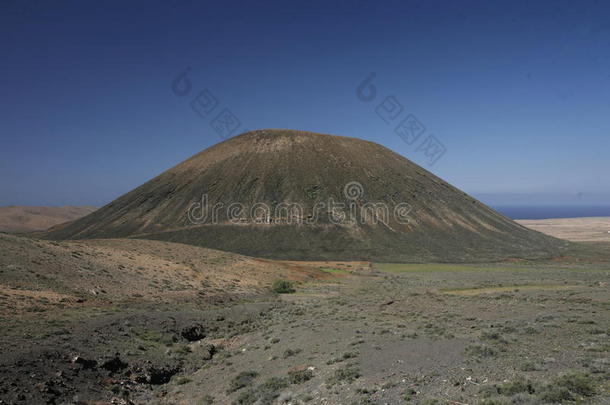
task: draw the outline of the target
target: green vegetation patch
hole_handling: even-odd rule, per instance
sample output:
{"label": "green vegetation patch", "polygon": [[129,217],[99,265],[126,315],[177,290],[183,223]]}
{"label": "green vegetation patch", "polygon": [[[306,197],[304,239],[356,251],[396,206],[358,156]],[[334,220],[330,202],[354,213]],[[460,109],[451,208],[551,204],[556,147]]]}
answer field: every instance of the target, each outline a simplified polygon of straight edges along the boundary
{"label": "green vegetation patch", "polygon": [[280,294],[294,293],[296,291],[292,282],[285,280],[277,280],[273,283],[271,288],[273,292]]}
{"label": "green vegetation patch", "polygon": [[231,381],[228,389],[226,393],[231,393],[251,385],[254,380],[259,374],[255,371],[244,371],[235,376]]}
{"label": "green vegetation patch", "polygon": [[379,263],[374,266],[382,271],[392,273],[421,272],[455,272],[466,271],[464,272],[473,271],[506,271],[521,270],[528,269],[525,267],[495,267],[471,265],[462,265],[439,263],[422,264],[404,263]]}
{"label": "green vegetation patch", "polygon": [[300,384],[313,378],[313,372],[310,370],[297,370],[295,371],[289,371],[288,374],[288,378],[291,384]]}
{"label": "green vegetation patch", "polygon": [[321,270],[328,273],[338,275],[345,275],[350,274],[350,272],[344,269],[332,268],[326,267],[320,268],[320,270]]}
{"label": "green vegetation patch", "polygon": [[272,377],[267,380],[255,388],[251,388],[242,392],[238,397],[234,403],[240,405],[250,405],[254,404],[267,405],[271,405],[279,395],[282,389],[287,387],[288,383],[286,379],[278,377]]}
{"label": "green vegetation patch", "polygon": [[327,379],[326,383],[328,387],[343,383],[351,383],[361,376],[359,368],[354,365],[349,364],[343,368],[337,369],[332,376]]}
{"label": "green vegetation patch", "polygon": [[504,286],[482,287],[470,288],[468,287],[464,288],[442,289],[438,291],[447,294],[466,296],[470,296],[482,294],[487,294],[501,292],[513,292],[535,290],[545,290],[556,291],[577,288],[580,286],[572,285],[512,285],[510,286]]}
{"label": "green vegetation patch", "polygon": [[481,402],[485,404],[497,404],[512,403],[511,399],[521,398],[519,399],[529,398],[531,403],[554,403],[581,402],[587,398],[597,395],[597,384],[596,380],[586,374],[578,373],[570,373],[553,378],[550,382],[546,383],[535,382],[520,376],[512,381],[484,388],[483,391],[486,396],[493,397]]}

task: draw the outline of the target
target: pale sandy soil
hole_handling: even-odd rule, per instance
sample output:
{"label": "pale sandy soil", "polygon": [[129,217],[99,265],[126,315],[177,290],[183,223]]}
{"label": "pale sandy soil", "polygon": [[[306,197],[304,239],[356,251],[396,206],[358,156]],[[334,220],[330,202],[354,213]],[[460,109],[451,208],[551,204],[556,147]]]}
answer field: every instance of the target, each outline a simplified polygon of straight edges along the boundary
{"label": "pale sandy soil", "polygon": [[610,217],[589,217],[587,218],[567,218],[555,219],[533,220],[517,220],[518,223],[535,230],[555,237],[572,241],[610,241]]}
{"label": "pale sandy soil", "polygon": [[80,218],[98,209],[92,206],[74,206],[52,207],[14,206],[8,206],[4,207],[0,207],[0,232],[28,232],[45,230],[53,226]]}

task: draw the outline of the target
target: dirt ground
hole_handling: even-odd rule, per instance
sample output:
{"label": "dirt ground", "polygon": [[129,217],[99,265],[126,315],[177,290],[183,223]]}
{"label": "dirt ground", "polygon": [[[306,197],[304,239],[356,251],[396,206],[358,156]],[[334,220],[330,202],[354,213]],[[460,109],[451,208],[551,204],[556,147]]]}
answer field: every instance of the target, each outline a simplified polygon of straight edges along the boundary
{"label": "dirt ground", "polygon": [[[480,265],[313,262],[275,262],[165,242],[118,240],[55,243],[4,235],[0,239],[0,345],[0,404],[516,404],[569,403],[604,404],[610,403],[610,262],[573,256],[542,262],[518,261]],[[294,282],[295,293],[277,294],[269,288],[278,277]],[[594,243],[578,254],[600,249]]]}

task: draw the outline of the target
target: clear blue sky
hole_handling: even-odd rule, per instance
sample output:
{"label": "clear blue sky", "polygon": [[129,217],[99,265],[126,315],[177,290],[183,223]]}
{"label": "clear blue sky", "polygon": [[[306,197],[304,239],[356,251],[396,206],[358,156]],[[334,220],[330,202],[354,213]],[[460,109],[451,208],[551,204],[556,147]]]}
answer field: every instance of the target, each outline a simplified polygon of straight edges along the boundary
{"label": "clear blue sky", "polygon": [[[210,125],[216,113],[227,107],[243,122],[240,129],[291,128],[357,137],[378,142],[415,161],[463,190],[501,204],[513,198],[583,199],[603,203],[610,193],[610,3],[603,1],[380,1],[229,2],[215,1],[0,1],[0,205],[102,205],[197,152],[222,140]],[[404,114],[414,114],[448,150],[431,168],[425,155],[403,141],[375,112],[377,105],[392,94],[404,107]],[[188,102],[205,88],[218,99],[218,106],[210,117],[202,118],[191,109]],[[376,72],[377,99],[367,103],[356,97],[356,88],[370,72]],[[189,65],[192,93],[180,98],[171,91],[171,82]]]}

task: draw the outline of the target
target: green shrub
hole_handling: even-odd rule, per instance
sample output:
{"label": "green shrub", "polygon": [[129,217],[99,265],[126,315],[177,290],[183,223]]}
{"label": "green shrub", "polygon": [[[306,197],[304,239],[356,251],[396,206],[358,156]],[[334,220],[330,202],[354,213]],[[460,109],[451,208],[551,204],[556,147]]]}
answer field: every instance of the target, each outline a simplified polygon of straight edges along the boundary
{"label": "green shrub", "polygon": [[[535,400],[545,403],[564,403],[570,401],[579,401],[584,397],[590,397],[596,395],[596,386],[595,381],[590,376],[580,373],[571,373],[552,379],[550,383],[533,382],[521,376],[516,378],[512,381],[491,387],[485,387],[480,391],[484,396],[491,397],[479,404],[492,405],[509,403],[509,398],[515,403],[524,403],[523,401]],[[500,397],[495,397],[495,395],[500,395]]]}
{"label": "green shrub", "polygon": [[286,359],[290,357],[294,356],[300,353],[302,350],[298,348],[296,349],[291,349],[289,348],[285,350],[283,354],[283,358]]}
{"label": "green shrub", "polygon": [[243,405],[249,405],[258,404],[265,405],[272,404],[279,394],[282,389],[288,386],[287,382],[284,378],[276,377],[272,377],[267,380],[255,388],[250,388],[240,393],[234,404]]}
{"label": "green shrub", "polygon": [[289,371],[288,376],[289,380],[291,384],[299,384],[309,380],[314,377],[312,371],[308,370],[297,370],[295,371]]}
{"label": "green shrub", "polygon": [[292,282],[285,280],[277,280],[273,283],[272,287],[272,291],[276,293],[281,294],[293,293],[297,290],[295,290]]}
{"label": "green shrub", "polygon": [[337,384],[344,382],[348,383],[352,383],[356,379],[360,377],[360,370],[356,367],[352,365],[348,365],[344,368],[338,369],[334,371],[334,375],[327,380],[327,385],[330,387]]}
{"label": "green shrub", "polygon": [[590,397],[596,395],[596,389],[594,381],[587,374],[576,373],[572,373],[554,378],[550,383],[541,388],[538,396],[542,401],[553,403],[559,403],[567,401],[576,401],[580,399],[579,397]]}
{"label": "green shrub", "polygon": [[540,369],[540,367],[535,363],[531,361],[524,361],[519,367],[519,369],[522,371],[539,371]]}
{"label": "green shrub", "polygon": [[477,403],[477,405],[511,405],[513,402],[511,400],[504,398],[488,398],[490,399],[485,399]]}
{"label": "green shrub", "polygon": [[575,399],[569,389],[564,387],[552,386],[548,386],[539,394],[539,399],[540,399],[547,403],[561,403],[565,401],[571,401]]}
{"label": "green shrub", "polygon": [[244,371],[235,376],[231,381],[228,391],[228,393],[234,392],[240,389],[250,385],[252,382],[259,374],[255,371]]}
{"label": "green shrub", "polygon": [[241,392],[234,403],[234,404],[241,405],[251,405],[255,403],[258,399],[258,397],[254,389],[248,389],[248,390]]}
{"label": "green shrub", "polygon": [[506,339],[501,336],[501,334],[495,331],[487,331],[489,332],[484,332],[481,337],[484,340],[500,343],[507,344],[508,342]]}
{"label": "green shrub", "polygon": [[200,401],[200,405],[210,405],[214,403],[214,399],[211,395],[207,394],[203,396]]}
{"label": "green shrub", "polygon": [[272,401],[279,396],[279,392],[284,388],[288,386],[288,382],[284,378],[278,377],[272,377],[267,380],[258,386],[256,390],[260,399],[262,404],[270,403],[274,402]]}
{"label": "green shrub", "polygon": [[192,380],[189,378],[185,377],[181,377],[177,379],[176,384],[178,385],[182,385],[190,383]]}
{"label": "green shrub", "polygon": [[563,387],[574,393],[578,394],[585,397],[589,397],[596,394],[596,390],[595,385],[592,379],[587,375],[579,373],[573,373],[561,376],[554,379],[551,385],[558,387]]}
{"label": "green shrub", "polygon": [[471,345],[466,348],[465,351],[466,354],[476,357],[493,357],[497,356],[498,352],[494,348],[484,345]]}
{"label": "green shrub", "polygon": [[498,394],[506,396],[511,396],[520,393],[527,393],[531,394],[535,392],[535,388],[531,382],[522,377],[519,377],[514,380],[497,386],[497,390]]}

